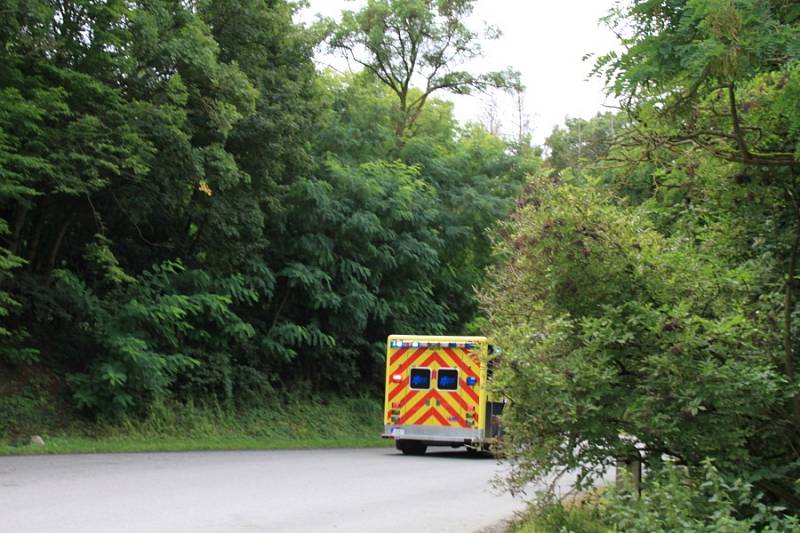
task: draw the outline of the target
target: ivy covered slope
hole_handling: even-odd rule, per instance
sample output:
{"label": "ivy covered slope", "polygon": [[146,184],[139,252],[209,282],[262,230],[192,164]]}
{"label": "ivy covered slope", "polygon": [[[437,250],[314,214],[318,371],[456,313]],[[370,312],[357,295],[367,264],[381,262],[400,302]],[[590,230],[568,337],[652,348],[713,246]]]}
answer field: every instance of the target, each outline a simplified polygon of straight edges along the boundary
{"label": "ivy covered slope", "polygon": [[[765,503],[795,514],[800,513],[800,337],[798,333],[798,261],[800,254],[800,10],[795,2],[727,0],[651,2],[641,0],[618,10],[608,20],[624,36],[624,50],[600,58],[596,67],[623,104],[622,112],[569,122],[551,135],[549,168],[527,185],[521,205],[499,234],[497,251],[508,261],[494,270],[485,301],[492,335],[505,342],[506,363],[500,373],[500,387],[511,398],[506,452],[516,460],[512,483],[517,486],[567,467],[580,468],[586,478],[596,477],[616,460],[642,457],[652,474],[674,463],[685,466],[693,487],[703,487],[707,459],[729,484],[734,477],[763,496]],[[758,523],[758,506],[743,499],[735,504],[738,518],[750,517]],[[672,530],[653,503],[648,530]],[[705,512],[701,497],[685,501],[687,515]],[[715,530],[709,510],[705,530]]]}
{"label": "ivy covered slope", "polygon": [[[214,1],[72,2],[36,0],[5,3],[0,29],[0,395],[18,414],[3,419],[0,438],[15,438],[24,428],[83,421],[145,418],[161,405],[174,403],[210,405],[243,412],[300,390],[310,395],[371,395],[382,387],[383,340],[390,332],[464,332],[478,311],[471,287],[481,284],[491,251],[486,231],[510,210],[526,174],[540,165],[538,155],[525,143],[509,144],[475,125],[461,126],[454,120],[451,105],[426,94],[400,132],[396,121],[402,107],[397,94],[370,71],[346,76],[314,70],[312,50],[334,30],[329,26],[303,27],[292,21],[297,5],[281,0]],[[434,12],[431,24],[469,15],[472,2],[463,2],[457,13]],[[418,0],[414,9],[435,10],[435,4]]]}

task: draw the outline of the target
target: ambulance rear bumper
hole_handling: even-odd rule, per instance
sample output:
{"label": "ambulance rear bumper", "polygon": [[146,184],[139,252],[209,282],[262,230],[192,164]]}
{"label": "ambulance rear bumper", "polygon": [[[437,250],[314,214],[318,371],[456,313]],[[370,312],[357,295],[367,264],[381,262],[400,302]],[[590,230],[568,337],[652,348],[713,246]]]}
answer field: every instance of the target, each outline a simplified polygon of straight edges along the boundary
{"label": "ambulance rear bumper", "polygon": [[431,443],[456,444],[463,444],[483,441],[483,433],[481,429],[477,428],[457,428],[433,426],[411,425],[398,426],[390,425],[385,425],[382,438],[392,438],[396,440],[416,440]]}

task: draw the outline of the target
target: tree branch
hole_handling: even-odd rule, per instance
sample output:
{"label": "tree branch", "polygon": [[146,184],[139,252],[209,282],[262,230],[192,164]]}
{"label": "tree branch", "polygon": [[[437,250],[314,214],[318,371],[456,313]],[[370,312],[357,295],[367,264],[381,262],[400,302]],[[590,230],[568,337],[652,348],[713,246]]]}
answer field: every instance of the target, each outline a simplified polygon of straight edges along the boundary
{"label": "tree branch", "polygon": [[736,104],[735,89],[733,82],[728,87],[728,92],[732,123],[733,123],[734,137],[743,160],[748,160],[750,155],[741,125]]}

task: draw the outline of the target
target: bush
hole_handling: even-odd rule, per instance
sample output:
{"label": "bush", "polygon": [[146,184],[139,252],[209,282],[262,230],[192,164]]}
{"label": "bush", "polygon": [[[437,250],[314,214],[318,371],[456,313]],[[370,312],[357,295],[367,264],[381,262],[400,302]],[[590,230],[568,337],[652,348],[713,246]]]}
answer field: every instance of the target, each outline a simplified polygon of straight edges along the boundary
{"label": "bush", "polygon": [[33,434],[38,434],[49,428],[58,425],[58,413],[54,396],[48,389],[50,382],[45,376],[35,376],[30,379],[16,391],[10,394],[0,394],[0,440],[6,440],[12,442],[19,440],[25,442]]}
{"label": "bush", "polygon": [[566,533],[601,533],[610,530],[600,510],[596,507],[585,504],[572,504],[549,500],[533,506],[526,517],[520,522],[513,525],[511,529],[512,533],[549,533],[553,532]]}
{"label": "bush", "polygon": [[630,456],[633,438],[652,464],[668,456],[697,470],[706,457],[712,457],[720,471],[745,477],[771,498],[800,513],[800,500],[792,490],[798,471],[793,416],[786,406],[797,390],[780,366],[780,345],[769,318],[777,309],[753,292],[754,280],[769,278],[759,261],[736,267],[707,253],[688,239],[661,234],[653,228],[644,209],[629,209],[600,189],[577,186],[542,176],[532,179],[524,205],[507,225],[497,251],[509,260],[494,272],[482,296],[490,324],[489,335],[502,343],[503,357],[493,380],[500,393],[510,399],[510,407],[503,415],[506,430],[503,452],[512,459],[511,485],[517,488],[567,467],[579,471],[578,484],[588,486],[608,468],[610,458]]}
{"label": "bush", "polygon": [[640,495],[624,488],[610,487],[596,490],[579,502],[558,501],[546,494],[532,506],[527,516],[512,526],[513,533],[593,533],[598,532],[655,533],[688,532],[699,533],[792,532],[800,530],[800,518],[786,513],[784,508],[767,504],[751,484],[740,479],[731,480],[722,475],[711,460],[706,460],[695,476],[685,468],[669,464],[646,477]]}
{"label": "bush", "polygon": [[731,480],[725,478],[710,460],[705,460],[697,477],[691,477],[685,469],[669,464],[647,479],[640,496],[625,490],[610,490],[607,494],[607,521],[613,525],[615,531],[648,533],[682,531],[717,533],[733,533],[755,531],[784,532],[798,531],[800,520],[797,516],[786,515],[782,507],[767,505],[762,499],[762,495],[754,490],[752,485],[739,479]]}

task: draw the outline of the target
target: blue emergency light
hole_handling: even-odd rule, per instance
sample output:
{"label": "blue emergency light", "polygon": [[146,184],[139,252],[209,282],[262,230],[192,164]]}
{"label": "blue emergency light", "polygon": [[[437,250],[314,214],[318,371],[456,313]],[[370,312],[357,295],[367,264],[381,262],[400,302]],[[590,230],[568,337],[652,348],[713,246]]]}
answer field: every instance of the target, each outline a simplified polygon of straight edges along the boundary
{"label": "blue emergency light", "polygon": [[468,376],[466,380],[467,385],[473,386],[474,385],[477,383],[477,379],[476,377]]}

